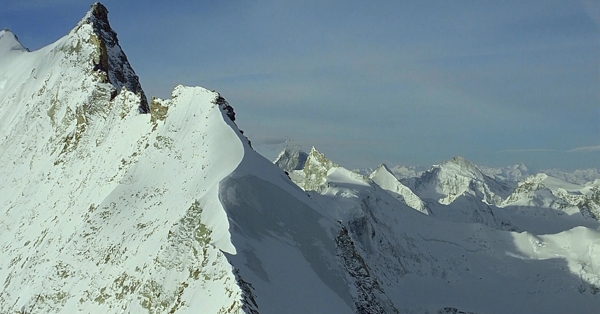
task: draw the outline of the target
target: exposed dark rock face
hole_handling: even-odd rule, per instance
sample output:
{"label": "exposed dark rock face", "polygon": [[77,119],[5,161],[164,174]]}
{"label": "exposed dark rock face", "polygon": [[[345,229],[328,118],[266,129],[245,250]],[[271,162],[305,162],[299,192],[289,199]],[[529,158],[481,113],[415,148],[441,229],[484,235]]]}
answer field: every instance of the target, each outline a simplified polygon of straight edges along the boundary
{"label": "exposed dark rock face", "polygon": [[119,44],[116,32],[110,26],[108,19],[108,11],[105,6],[98,2],[92,5],[91,9],[81,23],[91,24],[94,30],[95,38],[91,38],[93,43],[96,44],[100,51],[100,55],[99,60],[96,60],[95,70],[104,72],[109,83],[115,86],[119,92],[121,88],[126,88],[127,90],[139,95],[140,99],[139,109],[140,113],[149,113],[150,109],[148,101],[139,81],[139,77],[134,72]]}

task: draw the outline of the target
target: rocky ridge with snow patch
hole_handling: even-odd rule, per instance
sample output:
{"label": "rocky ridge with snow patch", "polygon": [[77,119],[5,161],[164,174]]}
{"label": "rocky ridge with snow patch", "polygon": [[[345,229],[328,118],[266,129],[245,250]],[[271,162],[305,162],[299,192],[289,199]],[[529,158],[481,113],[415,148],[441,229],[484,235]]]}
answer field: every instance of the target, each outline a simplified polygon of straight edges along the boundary
{"label": "rocky ridge with snow patch", "polygon": [[[594,312],[600,305],[600,234],[597,220],[541,206],[496,206],[506,191],[502,185],[482,175],[472,163],[458,157],[417,178],[424,189],[405,190],[385,168],[370,178],[343,168],[313,148],[308,154],[281,155],[280,164],[288,174],[255,152],[234,122],[235,112],[222,96],[205,88],[177,86],[169,99],[153,98],[148,108],[138,80],[109,27],[106,8],[96,3],[71,33],[47,47],[29,53],[7,30],[0,35],[0,159],[5,161],[0,182],[0,259],[8,262],[0,264],[0,311],[10,313],[393,313]],[[545,178],[538,183],[563,198],[583,193],[596,206],[597,184],[579,189]],[[419,211],[419,201],[426,203],[429,216]]]}

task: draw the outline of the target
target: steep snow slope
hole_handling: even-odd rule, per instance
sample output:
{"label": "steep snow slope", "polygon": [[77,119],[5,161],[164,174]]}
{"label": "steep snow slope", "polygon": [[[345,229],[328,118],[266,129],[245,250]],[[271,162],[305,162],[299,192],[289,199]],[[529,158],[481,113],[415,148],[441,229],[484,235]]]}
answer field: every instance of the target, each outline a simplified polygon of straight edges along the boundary
{"label": "steep snow slope", "polygon": [[[97,3],[72,32],[52,45],[35,52],[8,50],[10,61],[2,54],[0,72],[4,81],[0,102],[0,158],[3,162],[0,185],[0,207],[3,211],[0,232],[0,266],[0,312],[87,313],[137,313],[241,311],[243,293],[231,266],[221,251],[235,253],[228,231],[228,221],[218,199],[218,183],[234,169],[242,159],[244,151],[239,134],[231,127],[226,109],[216,104],[217,94],[201,88],[176,87],[171,100],[156,100],[151,114],[139,114],[146,111],[143,91],[131,92],[140,85],[116,43],[116,38],[107,38],[106,34],[114,34],[108,27],[105,8]],[[5,31],[1,46],[5,46]]]}
{"label": "steep snow slope", "polygon": [[[359,294],[348,283],[349,278],[336,255],[337,222],[314,209],[319,207],[279,169],[252,150],[233,122],[234,111],[221,96],[205,89],[177,86],[169,100],[154,99],[147,111],[142,90],[131,92],[139,84],[125,57],[114,59],[122,63],[109,62],[113,56],[124,56],[121,51],[107,49],[116,41],[106,19],[106,8],[96,3],[92,9],[70,34],[50,46],[30,53],[20,48],[11,33],[3,32],[3,52],[18,61],[1,63],[6,94],[0,94],[2,159],[6,166],[1,168],[0,200],[3,211],[0,233],[0,267],[0,312],[15,313],[242,313],[308,313],[312,312],[351,313],[355,311],[355,299]],[[39,81],[31,69],[45,79]]]}
{"label": "steep snow slope", "polygon": [[338,223],[330,217],[323,214],[315,203],[279,169],[257,153],[247,147],[244,158],[236,170],[220,184],[220,198],[226,210],[231,222],[232,241],[240,254],[229,256],[231,263],[236,267],[243,278],[252,284],[255,302],[260,313],[354,313],[356,293],[350,288],[345,270],[339,265],[336,255],[335,235],[339,229]]}
{"label": "steep snow slope", "polygon": [[[0,313],[450,313],[559,312],[594,313],[600,305],[600,249],[598,225],[562,229],[546,235],[523,228],[511,233],[478,223],[459,223],[420,213],[370,179],[339,166],[313,148],[301,168],[287,174],[253,151],[234,123],[234,111],[219,94],[200,88],[177,86],[169,99],[154,99],[147,107],[145,97],[108,24],[106,8],[97,3],[71,33],[48,47],[28,53],[10,32],[3,31],[0,41],[0,158],[3,162],[0,185],[0,261]],[[490,201],[501,191],[461,160],[447,167],[461,185],[438,189],[443,193],[463,193],[445,207],[458,206],[466,199],[492,211],[498,209],[481,201]],[[289,156],[283,165],[299,167],[301,156]],[[596,196],[597,184],[585,190]],[[381,172],[376,179],[392,179]],[[564,189],[571,196],[573,188]]]}
{"label": "steep snow slope", "polygon": [[5,30],[0,30],[0,51],[4,54],[6,54],[5,58],[10,58],[15,55],[19,55],[22,52],[28,52],[29,50],[22,45],[14,33],[7,29],[3,29]]}
{"label": "steep snow slope", "polygon": [[401,201],[411,207],[425,214],[429,213],[426,203],[424,202],[407,187],[401,183],[398,179],[386,165],[382,164],[373,172],[368,177],[382,188],[398,198]]}

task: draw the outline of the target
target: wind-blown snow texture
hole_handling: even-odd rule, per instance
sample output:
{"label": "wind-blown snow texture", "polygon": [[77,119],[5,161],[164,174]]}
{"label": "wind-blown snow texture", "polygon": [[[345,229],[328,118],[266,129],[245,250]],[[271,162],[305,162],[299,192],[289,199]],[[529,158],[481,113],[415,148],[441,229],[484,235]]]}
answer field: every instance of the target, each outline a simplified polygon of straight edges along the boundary
{"label": "wind-blown snow texture", "polygon": [[0,31],[0,208],[3,212],[0,221],[0,313],[459,313],[566,313],[595,313],[600,306],[600,234],[597,227],[600,214],[600,180],[580,185],[541,175],[526,178],[515,190],[485,175],[474,164],[457,157],[411,179],[400,179],[384,164],[367,177],[335,164],[313,148],[310,153],[284,151],[276,162],[285,172],[255,152],[235,124],[233,108],[217,93],[198,87],[177,86],[169,99],[147,99],[109,24],[105,7],[97,3],[67,36],[38,51],[29,52],[9,30]]}

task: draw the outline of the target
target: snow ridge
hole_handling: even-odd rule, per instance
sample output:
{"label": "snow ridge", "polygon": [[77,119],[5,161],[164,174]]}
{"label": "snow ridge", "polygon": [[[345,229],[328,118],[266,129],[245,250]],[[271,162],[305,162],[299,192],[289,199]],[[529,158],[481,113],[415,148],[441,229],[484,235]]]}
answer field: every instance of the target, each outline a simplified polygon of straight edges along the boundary
{"label": "snow ridge", "polygon": [[530,177],[514,191],[482,173],[477,166],[458,156],[402,183],[384,164],[368,177],[341,167],[313,148],[308,154],[293,152],[280,155],[278,167],[255,152],[235,124],[235,111],[220,94],[200,87],[177,86],[169,99],[153,98],[149,108],[137,79],[108,24],[107,9],[97,2],[72,32],[52,44],[32,53],[22,49],[11,32],[3,31],[0,38],[0,158],[6,165],[0,169],[0,261],[0,313],[462,313],[524,312],[595,313],[600,306],[600,223],[594,217],[600,207],[600,180],[581,185],[568,183],[548,175]]}
{"label": "snow ridge", "polygon": [[[74,30],[53,44],[33,52],[18,50],[0,51],[0,146],[0,157],[8,166],[0,168],[0,206],[4,211],[0,226],[0,259],[11,262],[0,264],[0,313],[18,312],[71,313],[78,312],[121,313],[125,310],[137,313],[242,311],[244,292],[223,252],[236,253],[230,239],[228,218],[218,198],[218,183],[233,171],[243,157],[244,147],[239,132],[231,120],[228,109],[220,106],[218,94],[202,88],[176,87],[170,100],[156,99],[152,114],[142,114],[145,102],[143,92],[107,23],[105,8],[97,3]],[[5,44],[6,30],[0,45]]]}
{"label": "snow ridge", "polygon": [[411,207],[425,214],[429,214],[426,203],[424,202],[406,186],[402,184],[389,168],[384,164],[382,164],[368,177],[382,188],[398,198],[401,201]]}

